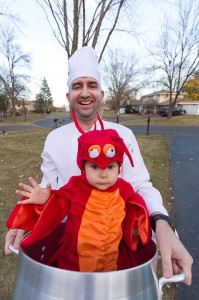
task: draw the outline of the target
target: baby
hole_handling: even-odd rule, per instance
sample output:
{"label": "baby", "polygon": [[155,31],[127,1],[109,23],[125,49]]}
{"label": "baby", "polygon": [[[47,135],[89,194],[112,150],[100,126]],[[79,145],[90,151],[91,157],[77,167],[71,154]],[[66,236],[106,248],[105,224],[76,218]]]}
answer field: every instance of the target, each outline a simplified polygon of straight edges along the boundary
{"label": "baby", "polygon": [[[77,163],[81,171],[81,175],[71,177],[68,183],[58,190],[52,190],[49,183],[46,188],[40,188],[38,184],[33,178],[29,178],[31,186],[21,183],[18,185],[24,190],[18,190],[15,192],[23,197],[11,213],[8,219],[7,224],[9,228],[19,228],[32,231],[22,242],[23,247],[27,247],[34,243],[43,239],[53,230],[54,230],[67,215],[64,232],[57,250],[46,264],[69,270],[85,272],[101,272],[112,271],[129,267],[133,267],[137,264],[134,255],[143,246],[147,245],[151,239],[151,232],[148,214],[143,198],[135,192],[130,184],[118,177],[125,153],[133,166],[132,158],[126,146],[115,130],[103,128],[103,123],[101,122],[102,129],[90,131],[81,135],[78,140],[78,146]],[[125,261],[124,248],[130,255],[130,260]]]}

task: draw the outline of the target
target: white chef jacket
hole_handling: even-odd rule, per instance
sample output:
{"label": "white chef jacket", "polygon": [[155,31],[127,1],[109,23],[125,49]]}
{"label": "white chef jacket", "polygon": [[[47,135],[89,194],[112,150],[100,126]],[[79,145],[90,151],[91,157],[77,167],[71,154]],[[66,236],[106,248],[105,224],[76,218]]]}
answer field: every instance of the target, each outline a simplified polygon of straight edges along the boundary
{"label": "white chef jacket", "polygon": [[[43,176],[40,186],[42,187],[46,187],[47,183],[51,183],[52,189],[57,189],[66,184],[71,176],[80,175],[80,170],[76,162],[78,145],[77,139],[81,134],[76,127],[74,123],[70,123],[56,129],[49,133],[46,139],[43,151],[41,155],[43,162],[41,166],[41,169]],[[144,163],[135,137],[131,130],[124,126],[111,122],[103,121],[105,129],[115,129],[123,140],[132,156],[134,164],[133,169],[128,158],[125,153],[124,161],[120,171],[120,177],[121,177],[132,185],[135,191],[143,197],[146,203],[148,209],[149,215],[156,211],[161,212],[164,214],[168,214],[162,203],[162,198],[158,190],[154,188],[150,180],[149,174]],[[96,124],[97,129],[101,129],[99,121]]]}

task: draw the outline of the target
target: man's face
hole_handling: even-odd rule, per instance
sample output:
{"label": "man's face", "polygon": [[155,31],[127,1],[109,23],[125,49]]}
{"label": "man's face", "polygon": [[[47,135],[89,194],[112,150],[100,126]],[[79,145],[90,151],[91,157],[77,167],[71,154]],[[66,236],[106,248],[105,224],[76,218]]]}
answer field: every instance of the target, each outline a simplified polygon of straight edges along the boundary
{"label": "man's face", "polygon": [[104,93],[101,89],[98,83],[94,78],[88,77],[80,77],[82,78],[78,78],[73,81],[70,87],[69,93],[66,94],[68,100],[71,107],[71,108],[74,107],[78,120],[91,120],[96,118],[96,112],[98,112],[101,106],[104,95]]}

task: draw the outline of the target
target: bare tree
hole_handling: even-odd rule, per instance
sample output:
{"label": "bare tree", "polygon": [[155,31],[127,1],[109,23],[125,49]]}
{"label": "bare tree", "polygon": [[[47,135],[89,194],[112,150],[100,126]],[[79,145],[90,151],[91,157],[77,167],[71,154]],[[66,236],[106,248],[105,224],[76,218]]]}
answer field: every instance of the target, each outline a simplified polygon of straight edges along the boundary
{"label": "bare tree", "polygon": [[7,21],[8,23],[8,21],[12,23],[13,25],[18,26],[18,23],[22,21],[20,19],[17,15],[10,13],[9,7],[6,4],[4,0],[0,0],[0,24],[2,27],[2,23],[3,23]]}
{"label": "bare tree", "polygon": [[94,49],[99,42],[101,50],[99,57],[99,61],[100,61],[111,37],[114,30],[118,30],[125,31],[132,34],[132,30],[128,29],[124,30],[124,26],[116,29],[116,26],[119,22],[119,18],[124,11],[127,19],[129,16],[129,28],[131,28],[133,17],[129,14],[133,14],[136,4],[140,0],[100,0],[96,1],[74,0],[67,1],[65,0],[36,0],[41,5],[53,32],[57,40],[66,51],[68,58],[72,55],[79,46],[91,45]]}
{"label": "bare tree", "polygon": [[0,81],[2,82],[4,89],[4,93],[9,101],[11,109],[14,118],[15,120],[16,114],[16,106],[17,102],[24,94],[27,90],[27,86],[26,86],[30,79],[28,75],[22,73],[25,68],[29,67],[31,62],[30,55],[22,52],[20,44],[16,40],[16,38],[14,30],[9,28],[10,27],[6,27],[1,33],[0,56]]}
{"label": "bare tree", "polygon": [[177,1],[173,7],[177,7],[175,16],[167,15],[165,24],[158,43],[150,52],[153,62],[148,70],[154,72],[159,77],[155,81],[160,85],[164,86],[169,92],[170,97],[169,104],[169,112],[168,117],[172,117],[172,110],[175,105],[180,94],[189,77],[198,69],[199,65],[199,6],[198,1],[190,0],[188,1],[185,0],[181,1]]}
{"label": "bare tree", "polygon": [[107,92],[109,99],[111,98],[114,103],[115,112],[119,112],[120,105],[130,104],[129,101],[135,98],[137,92],[139,88],[139,83],[138,77],[140,73],[138,70],[138,62],[135,54],[127,55],[120,50],[115,50],[114,52],[110,51],[109,60],[107,63],[104,63],[103,74],[104,81],[106,82]]}

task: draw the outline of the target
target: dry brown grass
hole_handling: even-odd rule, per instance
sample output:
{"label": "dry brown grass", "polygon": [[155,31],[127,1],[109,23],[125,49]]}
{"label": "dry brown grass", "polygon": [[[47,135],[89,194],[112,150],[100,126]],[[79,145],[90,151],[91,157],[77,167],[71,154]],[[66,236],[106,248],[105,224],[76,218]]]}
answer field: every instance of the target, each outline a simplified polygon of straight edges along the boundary
{"label": "dry brown grass", "polygon": [[154,186],[160,191],[163,198],[164,204],[170,214],[172,214],[173,201],[171,191],[171,185],[169,176],[170,168],[170,163],[168,155],[168,149],[167,138],[163,136],[153,135],[146,136],[144,135],[138,135],[137,139],[140,146],[141,152],[144,158],[145,163],[150,174],[151,180]]}
{"label": "dry brown grass", "polygon": [[[40,168],[41,160],[40,156],[46,136],[50,129],[34,129],[36,130],[15,131],[9,132],[7,136],[0,136],[0,164],[1,168],[0,179],[0,207],[1,211],[0,218],[0,242],[1,246],[0,261],[0,299],[5,300],[10,300],[11,296],[12,287],[15,275],[17,257],[13,255],[5,257],[3,250],[4,246],[4,238],[7,231],[5,224],[8,215],[18,198],[18,197],[14,192],[18,187],[18,183],[22,181],[27,182],[30,175],[40,180],[41,176]],[[138,141],[146,164],[150,172],[153,183],[162,193],[165,205],[170,212],[172,211],[172,201],[169,178],[169,163],[166,138],[161,136],[154,136],[138,136]],[[175,300],[175,288],[166,288],[164,300]]]}
{"label": "dry brown grass", "polygon": [[22,181],[27,182],[27,178],[31,175],[40,180],[41,176],[40,167],[41,159],[40,155],[42,150],[45,138],[49,130],[37,130],[31,131],[28,130],[24,131],[15,131],[9,132],[7,136],[0,136],[0,167],[1,171],[0,176],[0,207],[1,211],[0,218],[0,243],[1,247],[0,260],[0,299],[5,300],[10,300],[13,281],[15,276],[17,256],[12,255],[5,257],[3,252],[4,246],[4,238],[7,231],[6,226],[5,227],[7,217],[12,208],[16,203],[18,196],[14,192],[18,187],[18,183]]}
{"label": "dry brown grass", "polygon": [[[144,158],[145,163],[150,174],[151,180],[153,184],[161,193],[163,199],[164,205],[171,216],[172,216],[173,212],[173,199],[171,187],[170,176],[170,162],[168,154],[168,145],[166,137],[162,136],[154,135],[147,136],[143,135],[139,135],[137,138],[140,148],[142,154]],[[163,289],[164,293],[163,300],[176,300],[176,290],[178,286],[177,284],[171,284],[173,285],[167,284]],[[159,276],[162,276],[161,269],[161,260],[159,263]]]}

